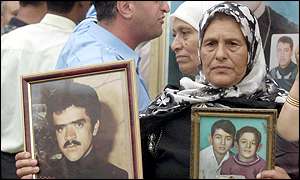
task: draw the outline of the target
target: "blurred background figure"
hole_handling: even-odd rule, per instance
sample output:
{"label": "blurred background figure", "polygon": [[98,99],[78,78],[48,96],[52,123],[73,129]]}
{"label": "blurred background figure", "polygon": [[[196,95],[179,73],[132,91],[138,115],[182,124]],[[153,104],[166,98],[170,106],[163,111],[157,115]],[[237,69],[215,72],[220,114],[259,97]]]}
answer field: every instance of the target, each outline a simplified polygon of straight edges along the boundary
{"label": "blurred background figure", "polygon": [[47,8],[46,1],[15,1],[19,3],[19,8],[16,14],[16,16],[12,16],[9,21],[5,24],[3,28],[1,28],[1,34],[4,34],[9,32],[19,27],[26,26],[24,25],[32,24],[40,22],[42,18],[43,18],[47,11]]}
{"label": "blurred background figure", "polygon": [[288,19],[273,9],[263,1],[235,1],[238,3],[242,4],[246,6],[253,12],[256,17],[257,18],[260,30],[260,34],[262,38],[262,40],[265,56],[266,63],[267,67],[267,71],[269,71],[270,63],[270,55],[271,39],[273,34],[284,34],[299,33],[299,26]]}
{"label": "blurred background figure", "polygon": [[11,18],[17,15],[19,7],[19,1],[1,1],[1,35],[2,33],[3,27],[9,22]]}
{"label": "blurred background figure", "polygon": [[2,28],[4,25],[4,4],[2,0],[1,3],[1,35],[2,33]]}
{"label": "blurred background figure", "polygon": [[140,64],[140,70],[142,78],[144,79],[146,88],[149,90],[150,86],[150,81],[149,83],[151,76],[151,68],[150,70],[151,64],[150,65],[151,57],[151,41],[148,41],[141,43],[135,48],[135,52],[138,54],[141,59]]}

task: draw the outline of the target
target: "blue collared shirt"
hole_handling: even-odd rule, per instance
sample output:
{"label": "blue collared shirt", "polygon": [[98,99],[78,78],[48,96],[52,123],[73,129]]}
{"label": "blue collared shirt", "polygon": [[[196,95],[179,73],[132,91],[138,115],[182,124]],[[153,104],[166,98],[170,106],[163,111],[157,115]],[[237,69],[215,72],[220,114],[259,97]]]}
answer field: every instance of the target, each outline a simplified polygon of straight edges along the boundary
{"label": "blue collared shirt", "polygon": [[143,79],[139,72],[139,63],[140,59],[138,55],[130,48],[123,42],[111,33],[105,29],[98,25],[94,18],[87,18],[80,23],[75,29],[68,40],[60,54],[56,67],[56,69],[62,69],[72,67],[76,67],[80,66],[104,63],[123,60],[134,59],[137,69],[136,71],[137,75],[137,84],[138,98],[139,110],[140,112],[148,106],[150,102],[150,98]]}
{"label": "blue collared shirt", "polygon": [[86,18],[97,18],[97,14],[94,6],[93,4],[89,9],[87,13],[86,14]]}

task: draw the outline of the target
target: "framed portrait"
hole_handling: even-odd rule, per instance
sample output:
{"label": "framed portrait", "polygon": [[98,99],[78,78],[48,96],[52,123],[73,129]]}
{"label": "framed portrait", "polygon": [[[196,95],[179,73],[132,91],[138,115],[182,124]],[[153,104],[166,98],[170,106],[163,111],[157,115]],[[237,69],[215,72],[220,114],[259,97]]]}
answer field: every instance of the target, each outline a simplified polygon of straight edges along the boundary
{"label": "framed portrait", "polygon": [[125,61],[61,70],[57,70],[45,73],[27,75],[22,77],[22,94],[25,132],[24,136],[25,144],[25,151],[31,152],[33,159],[38,159],[39,163],[40,171],[34,178],[57,178],[61,179],[65,178],[104,179],[125,179],[142,178],[142,165],[139,123],[135,84],[135,67],[133,61]]}
{"label": "framed portrait", "polygon": [[296,78],[297,72],[298,74],[298,69],[296,57],[297,51],[298,53],[298,59],[299,57],[299,34],[273,34],[272,37],[271,50],[270,65],[270,69],[269,73],[271,77],[275,80],[279,87],[288,91],[290,90]]}
{"label": "framed portrait", "polygon": [[275,131],[275,127],[277,114],[277,110],[273,109],[248,109],[232,108],[228,109],[214,108],[202,108],[197,106],[193,106],[192,109],[191,157],[190,162],[190,174],[191,178],[216,179],[254,179],[258,173],[265,169],[270,169],[274,167]]}
{"label": "framed portrait", "polygon": [[[281,47],[278,47],[279,43],[290,45],[290,52],[292,53],[288,54],[286,53],[287,58],[288,58],[294,63],[296,63],[296,59],[295,54],[296,49],[299,48],[299,34],[273,34],[272,36],[271,45],[270,64],[270,70],[271,70],[279,65],[280,57],[280,56],[284,56],[283,54],[281,55],[281,51],[280,53]],[[287,47],[288,49],[288,46]]]}

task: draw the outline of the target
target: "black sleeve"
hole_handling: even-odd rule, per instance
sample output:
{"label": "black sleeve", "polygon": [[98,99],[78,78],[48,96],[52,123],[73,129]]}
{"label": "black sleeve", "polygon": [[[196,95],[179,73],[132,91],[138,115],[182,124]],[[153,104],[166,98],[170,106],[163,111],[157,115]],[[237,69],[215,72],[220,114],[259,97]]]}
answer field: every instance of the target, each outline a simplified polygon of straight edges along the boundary
{"label": "black sleeve", "polygon": [[287,141],[281,137],[276,133],[276,153],[275,164],[280,167],[286,170],[289,175],[292,179],[298,179],[299,175],[299,141],[295,142],[291,142]]}

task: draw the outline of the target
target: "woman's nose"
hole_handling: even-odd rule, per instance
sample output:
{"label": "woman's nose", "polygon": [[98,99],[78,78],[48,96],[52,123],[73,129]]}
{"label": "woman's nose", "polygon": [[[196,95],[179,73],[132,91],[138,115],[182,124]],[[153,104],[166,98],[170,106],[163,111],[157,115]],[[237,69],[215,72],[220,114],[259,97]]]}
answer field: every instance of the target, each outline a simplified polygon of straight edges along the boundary
{"label": "woman's nose", "polygon": [[178,50],[182,49],[183,45],[182,47],[182,40],[179,36],[175,36],[175,37],[172,43],[171,48],[174,52],[178,51]]}
{"label": "woman's nose", "polygon": [[216,58],[217,60],[221,60],[221,61],[226,59],[227,58],[226,53],[225,46],[221,44],[220,43],[216,49]]}

